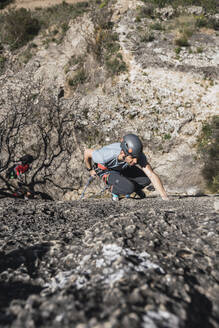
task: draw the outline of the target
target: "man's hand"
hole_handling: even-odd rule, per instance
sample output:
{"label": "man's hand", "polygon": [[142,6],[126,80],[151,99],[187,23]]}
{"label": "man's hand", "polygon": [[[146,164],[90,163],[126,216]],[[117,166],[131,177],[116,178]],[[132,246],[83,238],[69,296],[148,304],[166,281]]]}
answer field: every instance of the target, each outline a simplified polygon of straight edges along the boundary
{"label": "man's hand", "polygon": [[95,170],[92,170],[91,169],[90,174],[92,177],[96,177],[97,175]]}

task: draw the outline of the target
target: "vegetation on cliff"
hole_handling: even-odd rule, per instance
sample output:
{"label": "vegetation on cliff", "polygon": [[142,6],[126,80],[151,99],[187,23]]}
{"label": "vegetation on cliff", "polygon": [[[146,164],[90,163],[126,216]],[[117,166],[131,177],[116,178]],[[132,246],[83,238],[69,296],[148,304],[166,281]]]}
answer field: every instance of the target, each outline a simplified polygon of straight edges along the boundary
{"label": "vegetation on cliff", "polygon": [[219,116],[214,116],[209,122],[205,122],[203,125],[201,134],[198,139],[198,149],[202,156],[204,162],[203,175],[207,182],[207,186],[210,191],[214,193],[219,193]]}
{"label": "vegetation on cliff", "polygon": [[182,6],[186,7],[187,6],[200,6],[204,8],[206,10],[211,12],[215,12],[217,8],[218,4],[218,1],[216,0],[142,0],[143,2],[147,4],[149,3],[162,8],[166,6],[170,5],[174,7]]}

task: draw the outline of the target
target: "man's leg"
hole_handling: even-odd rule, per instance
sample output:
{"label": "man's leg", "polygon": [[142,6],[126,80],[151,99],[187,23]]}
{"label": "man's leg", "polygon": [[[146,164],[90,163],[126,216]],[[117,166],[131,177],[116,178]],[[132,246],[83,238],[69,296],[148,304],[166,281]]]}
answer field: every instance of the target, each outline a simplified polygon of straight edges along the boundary
{"label": "man's leg", "polygon": [[111,171],[108,178],[108,185],[112,186],[112,193],[116,194],[117,195],[121,195],[119,194],[125,195],[130,194],[134,192],[136,187],[135,188],[135,183],[134,183],[124,176],[120,174],[121,173],[115,171]]}
{"label": "man's leg", "polygon": [[136,166],[132,166],[134,167],[129,167],[122,171],[122,175],[125,177],[135,185],[135,191],[141,190],[142,189],[150,184],[151,182],[149,178],[147,176],[141,169]]}

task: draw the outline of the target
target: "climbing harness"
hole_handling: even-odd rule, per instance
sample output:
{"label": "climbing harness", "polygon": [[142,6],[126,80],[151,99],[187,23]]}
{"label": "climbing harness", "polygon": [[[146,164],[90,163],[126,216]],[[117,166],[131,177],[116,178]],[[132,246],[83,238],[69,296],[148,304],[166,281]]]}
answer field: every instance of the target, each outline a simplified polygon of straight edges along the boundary
{"label": "climbing harness", "polygon": [[[108,189],[110,189],[110,185],[109,187],[108,182],[109,173],[108,168],[103,165],[98,163],[97,165],[96,162],[93,166],[93,168],[95,171],[97,176],[99,176],[104,183],[104,187],[101,190],[97,195],[99,195],[103,193]],[[90,176],[88,180],[80,197],[80,199],[81,201],[84,197],[86,190],[91,183],[95,178],[96,177]],[[104,171],[106,172],[107,170],[107,173],[104,173]]]}

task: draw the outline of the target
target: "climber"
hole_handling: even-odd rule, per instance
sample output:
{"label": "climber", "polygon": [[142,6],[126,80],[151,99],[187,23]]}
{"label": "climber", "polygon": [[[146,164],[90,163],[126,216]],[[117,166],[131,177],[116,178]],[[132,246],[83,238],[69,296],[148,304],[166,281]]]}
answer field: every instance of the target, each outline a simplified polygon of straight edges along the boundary
{"label": "climber", "polygon": [[163,200],[168,200],[168,196],[158,175],[153,170],[147,160],[146,155],[142,152],[143,148],[142,142],[136,134],[127,134],[122,139],[121,143],[115,143],[105,146],[98,150],[90,149],[85,149],[84,156],[85,164],[87,169],[92,177],[99,176],[110,187],[112,194],[112,200],[119,200],[120,196],[123,195],[127,198],[134,192],[141,198],[146,198],[145,194],[142,189],[152,183],[154,187],[159,193]]}
{"label": "climber", "polygon": [[17,162],[7,170],[6,174],[6,178],[10,181],[10,186],[13,187],[14,191],[13,196],[17,197],[20,196],[24,196],[25,198],[29,198],[32,194],[28,189],[26,185],[25,184],[25,175],[31,168],[31,164],[34,160],[33,156],[28,154],[26,154],[20,158],[18,162]]}

